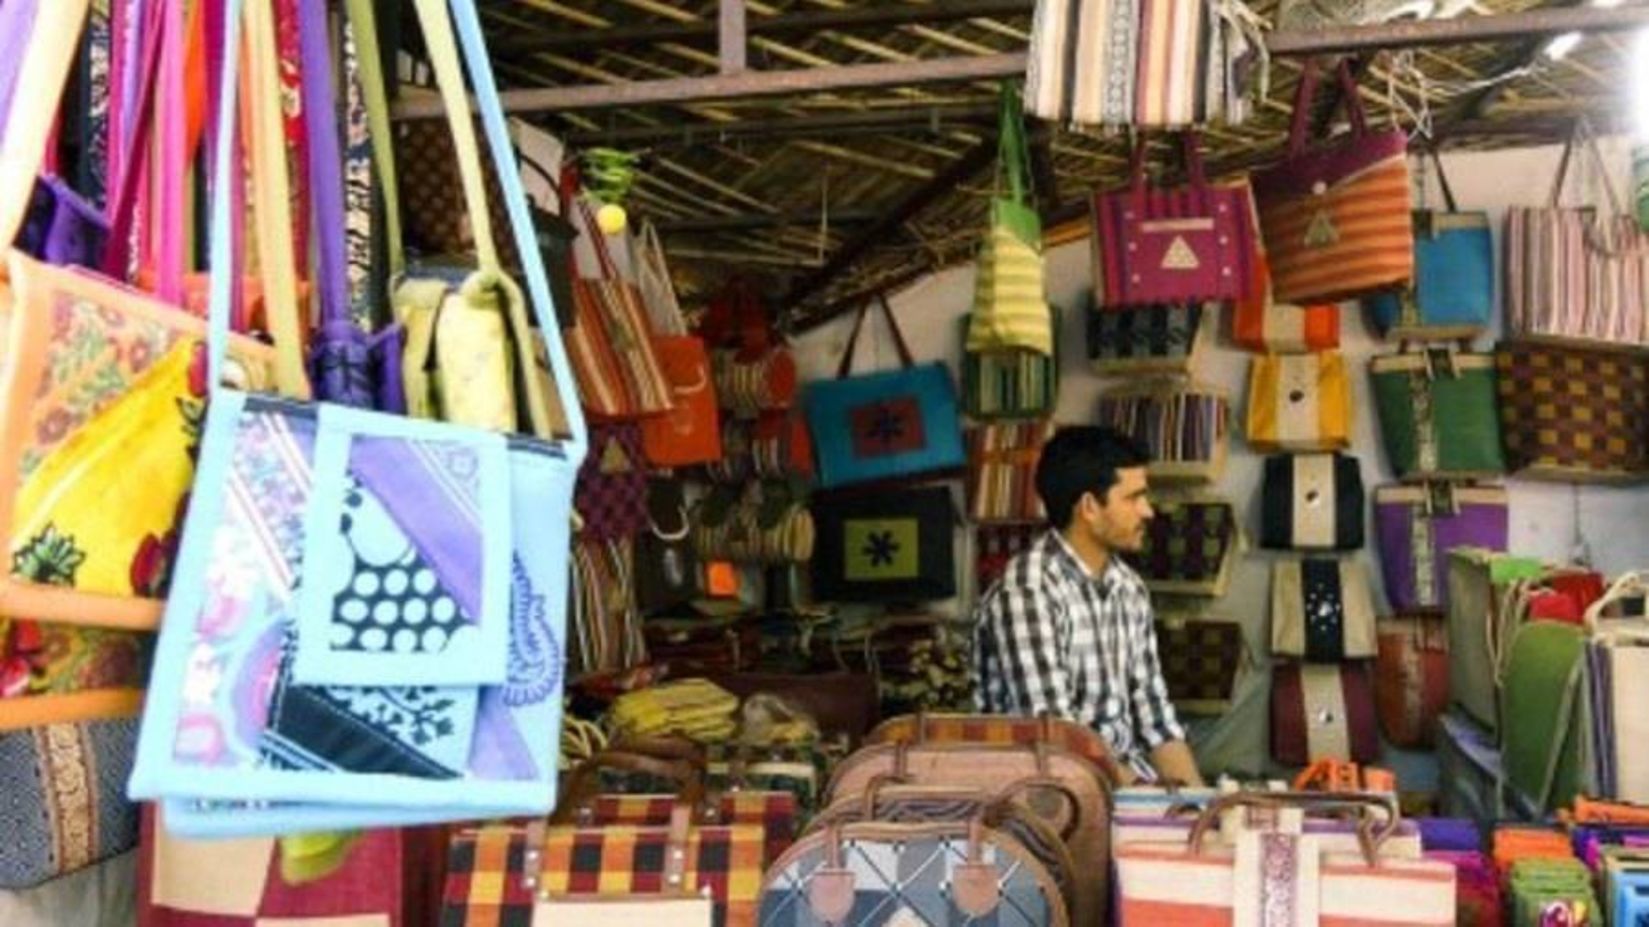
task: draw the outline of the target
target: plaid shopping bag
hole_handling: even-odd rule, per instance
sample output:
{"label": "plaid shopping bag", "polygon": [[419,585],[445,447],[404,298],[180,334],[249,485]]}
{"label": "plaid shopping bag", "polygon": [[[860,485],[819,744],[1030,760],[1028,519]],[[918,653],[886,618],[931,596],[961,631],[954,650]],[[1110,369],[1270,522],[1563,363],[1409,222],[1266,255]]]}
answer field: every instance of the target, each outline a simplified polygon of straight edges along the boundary
{"label": "plaid shopping bag", "polygon": [[542,844],[529,851],[531,827],[518,824],[493,824],[456,835],[452,844],[440,927],[532,927],[537,898],[663,901],[708,890],[712,898],[714,927],[743,927],[754,924],[763,867],[764,828],[755,824],[691,827],[685,846],[685,864],[680,891],[669,887],[663,871],[668,852],[668,828],[653,825],[553,826],[545,830]]}

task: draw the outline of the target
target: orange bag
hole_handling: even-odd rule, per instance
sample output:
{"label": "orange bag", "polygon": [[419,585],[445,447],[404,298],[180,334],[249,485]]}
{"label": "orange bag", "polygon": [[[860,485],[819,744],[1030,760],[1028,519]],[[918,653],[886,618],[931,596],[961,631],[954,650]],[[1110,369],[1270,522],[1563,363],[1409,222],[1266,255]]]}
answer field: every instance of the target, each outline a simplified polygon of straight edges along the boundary
{"label": "orange bag", "polygon": [[1340,341],[1340,315],[1338,306],[1331,303],[1302,306],[1276,302],[1273,297],[1269,264],[1263,253],[1257,258],[1254,290],[1248,297],[1235,302],[1232,315],[1232,339],[1238,345],[1255,353],[1302,353],[1338,349]]}
{"label": "orange bag", "polygon": [[692,336],[654,336],[652,343],[665,377],[669,382],[674,405],[670,412],[642,420],[643,452],[648,462],[659,467],[674,467],[710,463],[722,459],[721,424],[709,356],[703,341]]}

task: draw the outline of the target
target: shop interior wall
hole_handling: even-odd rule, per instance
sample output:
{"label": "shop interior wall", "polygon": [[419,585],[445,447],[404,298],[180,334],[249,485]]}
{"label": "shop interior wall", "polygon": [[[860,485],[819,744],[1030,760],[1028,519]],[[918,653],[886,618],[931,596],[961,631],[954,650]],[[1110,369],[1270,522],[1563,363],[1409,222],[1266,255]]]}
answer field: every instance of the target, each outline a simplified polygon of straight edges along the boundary
{"label": "shop interior wall", "polygon": [[[1649,565],[1649,489],[1566,485],[1510,479],[1512,549],[1566,563],[1583,543],[1597,567],[1610,574]],[[1269,564],[1275,556],[1249,545],[1225,598],[1210,601],[1206,612],[1241,619],[1254,662],[1239,685],[1233,709],[1221,718],[1195,722],[1193,736],[1203,768],[1255,775],[1267,770],[1268,638]],[[1501,220],[1507,206],[1542,204],[1550,191],[1563,146],[1444,154],[1443,162],[1461,209],[1487,209],[1495,232],[1498,264]],[[1092,285],[1089,243],[1085,240],[1053,248],[1046,257],[1049,300],[1063,309],[1060,399],[1055,420],[1064,423],[1092,422],[1096,401],[1109,383],[1087,368],[1082,319]],[[891,296],[890,302],[919,362],[942,359],[957,374],[960,354],[957,319],[970,309],[974,282],[972,265],[938,272]],[[1230,391],[1235,425],[1229,466],[1214,490],[1233,501],[1250,538],[1257,538],[1262,457],[1243,442],[1241,425],[1250,355],[1233,347],[1222,330],[1215,350],[1206,354],[1197,375]],[[1355,438],[1350,452],[1360,459],[1366,491],[1394,481],[1379,441],[1366,372],[1370,357],[1394,348],[1376,340],[1354,303],[1342,309],[1342,345],[1354,384]],[[852,324],[852,314],[798,337],[795,344],[805,380],[832,376]],[[871,317],[861,341],[855,370],[865,371],[897,365],[897,356],[879,318]],[[1429,754],[1400,754],[1388,748],[1386,761],[1398,768],[1405,788],[1428,788],[1436,773]],[[961,598],[935,607],[964,616],[973,599],[971,531],[958,531],[957,554],[963,573]],[[1601,146],[1617,192],[1626,196],[1629,159],[1625,140],[1607,138]],[[1566,203],[1588,195],[1605,196],[1592,169],[1571,175]],[[1363,550],[1381,614],[1386,614],[1370,524],[1370,545]],[[1433,204],[1441,200],[1430,177],[1423,186]]]}

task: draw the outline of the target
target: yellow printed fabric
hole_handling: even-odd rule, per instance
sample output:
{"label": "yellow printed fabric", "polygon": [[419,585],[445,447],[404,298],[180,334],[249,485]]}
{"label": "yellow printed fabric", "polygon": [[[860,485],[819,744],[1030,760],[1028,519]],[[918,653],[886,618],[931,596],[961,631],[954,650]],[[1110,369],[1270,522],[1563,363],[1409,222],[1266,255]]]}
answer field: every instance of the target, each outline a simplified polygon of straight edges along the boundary
{"label": "yellow printed fabric", "polygon": [[182,505],[193,483],[193,454],[203,414],[204,372],[197,358],[199,343],[186,338],[132,383],[130,390],[98,413],[42,459],[21,484],[15,506],[12,558],[15,572],[36,583],[71,586],[86,592],[121,596],[162,594]]}
{"label": "yellow printed fabric", "polygon": [[1026,242],[1004,223],[995,223],[980,253],[974,308],[967,334],[966,350],[975,353],[1025,349],[1045,356],[1053,353],[1052,315],[1046,300],[1043,257],[1033,245]]}

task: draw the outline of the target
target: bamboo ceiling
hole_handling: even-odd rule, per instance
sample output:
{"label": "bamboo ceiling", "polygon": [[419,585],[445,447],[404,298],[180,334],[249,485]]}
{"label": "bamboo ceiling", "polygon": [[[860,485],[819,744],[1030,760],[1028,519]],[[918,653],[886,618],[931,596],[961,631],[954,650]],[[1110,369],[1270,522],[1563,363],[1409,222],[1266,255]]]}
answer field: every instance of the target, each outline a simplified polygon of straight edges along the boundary
{"label": "bamboo ceiling", "polygon": [[[992,183],[994,83],[973,81],[693,103],[539,113],[529,116],[579,146],[604,145],[638,152],[643,156],[629,208],[659,224],[679,286],[690,301],[736,273],[759,275],[775,309],[795,319],[816,319],[851,295],[968,258],[976,248]],[[1446,144],[1490,147],[1555,137],[1564,121],[1581,112],[1608,119],[1624,113],[1631,32],[1588,35],[1566,59],[1554,62],[1539,53],[1546,39],[1382,52],[1367,59],[1362,91],[1372,116],[1402,112],[1405,126],[1426,106]],[[549,87],[717,74],[716,0],[484,0],[482,8],[500,82],[507,88]],[[763,71],[1023,52],[1030,29],[1029,3],[1010,0],[748,0],[748,67]],[[1126,168],[1123,140],[1046,128],[1034,157],[1044,212],[1069,215],[1088,190],[1118,182]],[[1206,131],[1207,156],[1214,168],[1249,165],[1277,151],[1284,135],[1299,59],[1274,58],[1269,93],[1256,118],[1241,127]],[[879,232],[889,214],[925,192],[932,195],[911,218]],[[915,7],[926,19],[899,23],[852,21]],[[1522,0],[1480,0],[1486,11],[1510,12],[1543,5]],[[1263,0],[1255,12],[1274,17],[1276,0]],[[843,248],[862,252],[838,271]],[[1388,86],[1402,103],[1391,107]]]}

